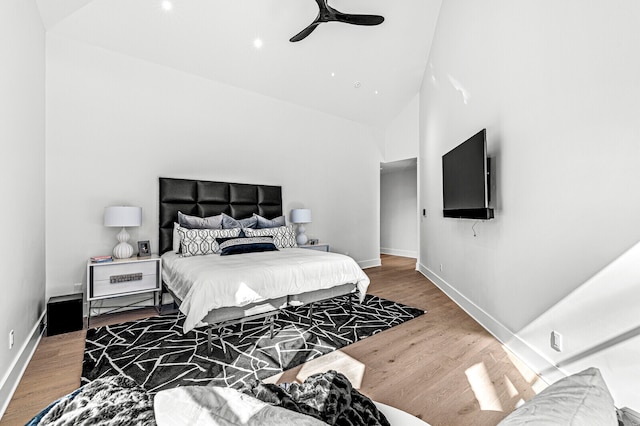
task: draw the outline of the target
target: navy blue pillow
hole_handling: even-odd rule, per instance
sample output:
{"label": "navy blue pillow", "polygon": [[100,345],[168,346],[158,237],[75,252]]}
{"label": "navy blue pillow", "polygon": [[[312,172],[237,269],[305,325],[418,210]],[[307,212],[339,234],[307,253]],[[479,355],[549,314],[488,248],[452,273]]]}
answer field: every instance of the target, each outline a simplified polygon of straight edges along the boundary
{"label": "navy blue pillow", "polygon": [[268,236],[266,237],[249,237],[227,238],[217,238],[216,240],[220,247],[220,256],[258,252],[273,251],[278,251],[278,249],[273,242],[273,237]]}

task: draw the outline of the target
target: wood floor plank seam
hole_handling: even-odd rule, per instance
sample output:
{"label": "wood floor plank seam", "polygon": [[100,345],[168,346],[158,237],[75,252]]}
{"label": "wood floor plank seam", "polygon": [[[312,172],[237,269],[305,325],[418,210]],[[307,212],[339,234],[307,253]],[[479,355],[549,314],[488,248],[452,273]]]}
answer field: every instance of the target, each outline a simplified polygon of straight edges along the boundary
{"label": "wood floor plank seam", "polygon": [[[503,346],[473,319],[424,276],[415,270],[415,259],[381,254],[382,266],[365,269],[372,282],[368,292],[377,296],[426,310],[425,315],[341,349],[341,353],[354,362],[364,366],[359,390],[373,399],[408,412],[436,426],[479,425],[495,425],[516,407],[518,401],[531,399],[535,394],[533,386],[538,377],[531,371],[522,371],[522,363],[515,365]],[[23,425],[54,400],[74,390],[79,386],[86,330],[42,338],[1,421],[0,425]],[[92,318],[92,327],[134,320],[151,315],[156,311],[145,309]],[[296,381],[305,364],[282,373],[277,382]],[[478,387],[478,383],[483,383],[484,389]]]}

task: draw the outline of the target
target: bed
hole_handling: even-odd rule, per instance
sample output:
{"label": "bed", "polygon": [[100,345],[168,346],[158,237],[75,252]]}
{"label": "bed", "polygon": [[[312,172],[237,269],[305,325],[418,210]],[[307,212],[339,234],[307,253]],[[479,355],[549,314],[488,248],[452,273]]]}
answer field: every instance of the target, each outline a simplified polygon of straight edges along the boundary
{"label": "bed", "polygon": [[[281,308],[308,304],[334,297],[346,295],[358,296],[363,299],[370,281],[353,259],[345,255],[298,248],[290,226],[274,226],[267,230],[248,227],[235,228],[227,225],[220,231],[206,231],[207,235],[220,235],[232,239],[243,236],[256,237],[267,235],[277,242],[278,250],[245,253],[231,256],[208,254],[214,249],[201,251],[203,230],[188,230],[178,225],[184,217],[208,218],[224,216],[226,220],[248,220],[256,215],[263,219],[283,217],[281,187],[169,178],[159,178],[159,241],[162,264],[163,291],[168,291],[173,297],[180,310],[186,317],[182,331],[187,332],[196,327],[207,326],[210,346],[213,331],[233,323],[259,317],[272,318]],[[176,244],[178,238],[182,244]]]}

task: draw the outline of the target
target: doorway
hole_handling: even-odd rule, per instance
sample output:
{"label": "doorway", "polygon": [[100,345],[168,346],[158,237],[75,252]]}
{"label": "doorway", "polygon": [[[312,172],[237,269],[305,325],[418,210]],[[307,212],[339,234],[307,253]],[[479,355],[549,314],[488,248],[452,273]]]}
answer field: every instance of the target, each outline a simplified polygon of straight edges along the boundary
{"label": "doorway", "polygon": [[380,163],[380,253],[384,254],[407,257],[417,259],[418,255],[419,228],[418,221],[418,192],[417,161],[416,157],[404,160],[384,163]]}

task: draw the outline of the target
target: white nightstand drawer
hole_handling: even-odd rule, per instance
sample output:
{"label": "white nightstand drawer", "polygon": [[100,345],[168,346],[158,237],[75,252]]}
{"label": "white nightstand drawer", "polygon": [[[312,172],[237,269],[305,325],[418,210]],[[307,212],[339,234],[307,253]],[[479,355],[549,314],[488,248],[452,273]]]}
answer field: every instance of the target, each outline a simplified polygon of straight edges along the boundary
{"label": "white nightstand drawer", "polygon": [[102,264],[88,263],[87,278],[88,287],[87,300],[93,300],[102,298],[115,297],[135,293],[156,291],[160,290],[159,269],[160,259],[154,256],[150,260],[124,259]]}
{"label": "white nightstand drawer", "polygon": [[133,262],[131,263],[112,263],[101,265],[93,265],[93,277],[94,281],[110,281],[110,278],[123,275],[136,274],[142,273],[143,276],[148,275],[156,275],[157,271],[156,272],[157,262]]}
{"label": "white nightstand drawer", "polygon": [[[105,296],[111,296],[136,292],[152,290],[158,288],[158,284],[157,275],[154,273],[150,275],[142,275],[139,280],[135,273],[128,276],[128,278],[122,276],[126,274],[112,275],[116,278],[114,283],[108,276],[107,279],[100,280],[94,279],[91,298],[97,298]],[[116,281],[119,279],[130,279],[131,280],[120,281]]]}

